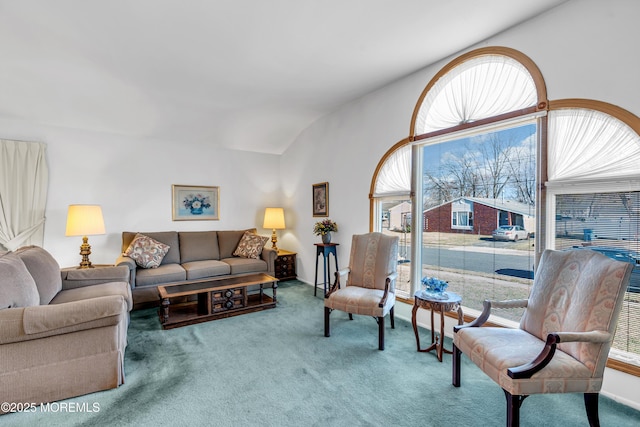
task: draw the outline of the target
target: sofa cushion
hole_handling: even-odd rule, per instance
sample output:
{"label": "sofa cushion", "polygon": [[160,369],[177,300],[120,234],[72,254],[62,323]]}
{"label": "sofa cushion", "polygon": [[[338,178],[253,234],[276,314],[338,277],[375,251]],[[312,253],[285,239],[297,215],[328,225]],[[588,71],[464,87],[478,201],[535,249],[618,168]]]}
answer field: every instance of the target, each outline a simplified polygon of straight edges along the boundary
{"label": "sofa cushion", "polygon": [[264,260],[260,259],[256,259],[235,257],[220,260],[230,265],[230,274],[238,274],[258,272],[264,272],[268,271],[268,265]]}
{"label": "sofa cushion", "polygon": [[244,230],[218,231],[217,234],[218,239],[220,256],[220,260],[233,257],[233,253],[236,249],[242,237],[247,230],[255,234],[256,230],[254,227],[253,229]]}
{"label": "sofa cushion", "polygon": [[39,305],[40,298],[38,292],[35,282],[24,263],[15,253],[8,252],[0,255],[0,309],[34,306]]}
{"label": "sofa cushion", "polygon": [[262,236],[246,231],[240,240],[236,249],[233,253],[233,255],[245,258],[259,259],[263,248],[269,239],[270,238]]}
{"label": "sofa cushion", "polygon": [[138,266],[145,268],[157,268],[161,263],[163,259],[169,250],[169,246],[163,243],[159,242],[152,238],[141,234],[138,234],[131,243],[123,255],[127,256],[135,260]]}
{"label": "sofa cushion", "polygon": [[136,275],[136,288],[141,287],[168,283],[182,281],[186,280],[186,271],[180,264],[167,264],[166,265],[162,265],[155,269],[138,269]]}
{"label": "sofa cushion", "polygon": [[26,246],[16,250],[15,253],[24,263],[27,269],[34,280],[39,294],[39,301],[40,305],[46,305],[62,290],[62,281],[61,277],[60,266],[50,253],[44,249],[38,246]]}
{"label": "sofa cushion", "polygon": [[213,260],[219,260],[219,254],[217,232],[215,231],[199,231],[197,232],[179,232],[180,252],[180,263],[183,264],[194,261]]}
{"label": "sofa cushion", "polygon": [[230,274],[231,269],[228,263],[216,260],[204,260],[202,261],[195,261],[183,264],[182,267],[186,270],[187,280],[193,280],[202,278],[226,275]]}
{"label": "sofa cushion", "polygon": [[169,231],[167,232],[143,232],[139,233],[127,232],[122,232],[122,252],[126,250],[137,234],[142,234],[169,246],[169,250],[163,259],[161,264],[180,264],[180,250],[178,232],[174,231]]}
{"label": "sofa cushion", "polygon": [[86,300],[105,296],[118,295],[123,296],[127,304],[128,311],[131,311],[133,307],[133,302],[129,285],[125,282],[109,282],[100,284],[65,290],[61,291],[51,302],[52,305],[76,301]]}

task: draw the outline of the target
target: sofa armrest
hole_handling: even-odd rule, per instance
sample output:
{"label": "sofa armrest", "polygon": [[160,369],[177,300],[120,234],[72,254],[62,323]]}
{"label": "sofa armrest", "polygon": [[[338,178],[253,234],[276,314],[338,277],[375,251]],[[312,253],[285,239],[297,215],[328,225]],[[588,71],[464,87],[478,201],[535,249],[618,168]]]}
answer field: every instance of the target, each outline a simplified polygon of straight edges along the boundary
{"label": "sofa armrest", "polygon": [[273,275],[274,275],[275,271],[275,261],[277,257],[277,252],[276,250],[272,248],[264,247],[262,251],[261,257],[266,263],[267,261],[268,269],[268,274]]}
{"label": "sofa armrest", "polygon": [[126,266],[129,270],[129,282],[132,289],[135,288],[136,273],[137,269],[137,265],[135,261],[131,258],[126,256],[121,255],[117,259],[115,263],[116,266]]}
{"label": "sofa armrest", "polygon": [[80,269],[65,269],[61,270],[62,280],[62,289],[65,290],[94,285],[111,282],[130,282],[130,269],[126,266],[111,266],[107,267]]}
{"label": "sofa armrest", "polygon": [[128,316],[127,303],[124,297],[119,294],[66,303],[0,310],[0,322],[3,326],[0,332],[0,344],[6,344],[43,338],[49,336],[58,335],[101,327],[114,325],[121,321],[124,316]]}

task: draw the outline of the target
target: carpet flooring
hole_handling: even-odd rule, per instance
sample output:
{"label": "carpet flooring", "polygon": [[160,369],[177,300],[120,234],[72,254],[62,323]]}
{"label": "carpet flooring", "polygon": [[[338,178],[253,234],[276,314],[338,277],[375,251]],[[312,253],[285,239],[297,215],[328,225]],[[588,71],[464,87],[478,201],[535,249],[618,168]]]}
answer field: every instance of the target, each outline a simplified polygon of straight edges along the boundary
{"label": "carpet flooring", "polygon": [[[455,389],[451,384],[451,355],[445,355],[441,364],[433,353],[417,353],[411,323],[396,318],[396,330],[387,329],[385,351],[377,351],[377,325],[372,318],[357,316],[350,322],[346,313],[332,313],[332,337],[323,337],[323,303],[321,297],[313,297],[313,288],[295,280],[279,284],[277,308],[166,331],[162,331],[155,309],[132,312],[125,359],[126,383],[119,388],[66,400],[44,412],[17,413],[0,416],[0,426],[150,426],[154,425],[257,426],[504,426],[506,406],[503,392],[463,355],[462,386]],[[521,411],[521,426],[583,426],[588,424],[581,394],[531,396],[524,401]],[[600,396],[600,419],[603,426],[640,426],[640,412]],[[429,330],[422,330],[422,340],[427,342]]]}

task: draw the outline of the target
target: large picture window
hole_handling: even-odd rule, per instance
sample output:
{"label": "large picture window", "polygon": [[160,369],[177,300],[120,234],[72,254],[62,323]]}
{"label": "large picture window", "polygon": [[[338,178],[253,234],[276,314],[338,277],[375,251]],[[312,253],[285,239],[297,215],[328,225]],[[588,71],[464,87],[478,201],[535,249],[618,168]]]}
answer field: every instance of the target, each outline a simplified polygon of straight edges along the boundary
{"label": "large picture window", "polygon": [[[423,232],[421,236],[421,264],[420,277],[436,277],[449,282],[448,289],[461,295],[465,308],[481,311],[484,299],[527,298],[532,282],[535,256],[533,241],[529,236],[535,235],[536,131],[535,122],[495,130],[489,125],[468,136],[447,141],[438,140],[430,144],[428,139],[420,145],[422,164],[422,184]],[[505,316],[511,320],[518,320],[521,312],[505,311]]]}

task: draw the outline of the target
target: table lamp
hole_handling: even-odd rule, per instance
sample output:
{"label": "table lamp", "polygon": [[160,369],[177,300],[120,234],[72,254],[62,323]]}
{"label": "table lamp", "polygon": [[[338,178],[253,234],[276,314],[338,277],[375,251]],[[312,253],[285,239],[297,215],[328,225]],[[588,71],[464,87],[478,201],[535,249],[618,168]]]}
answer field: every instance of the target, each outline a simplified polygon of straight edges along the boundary
{"label": "table lamp", "polygon": [[272,249],[278,250],[276,243],[277,243],[276,229],[285,229],[285,223],[284,212],[283,208],[266,208],[265,213],[263,227],[272,229],[272,235],[271,239],[272,243]]}
{"label": "table lamp", "polygon": [[97,205],[69,205],[68,210],[65,236],[83,236],[83,242],[80,248],[80,255],[82,255],[82,259],[78,268],[92,268],[89,258],[92,249],[88,243],[88,235],[101,235],[106,233],[104,223],[101,206]]}

